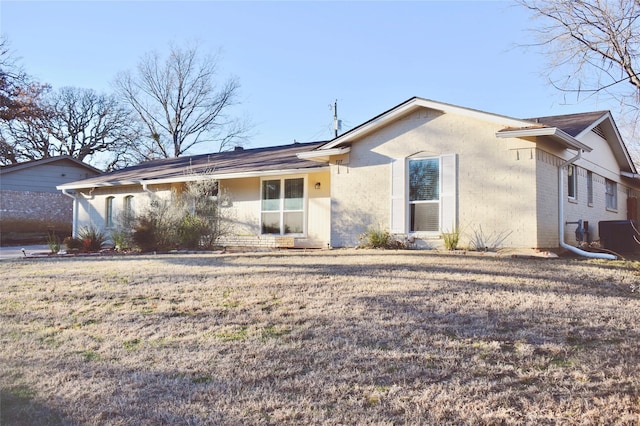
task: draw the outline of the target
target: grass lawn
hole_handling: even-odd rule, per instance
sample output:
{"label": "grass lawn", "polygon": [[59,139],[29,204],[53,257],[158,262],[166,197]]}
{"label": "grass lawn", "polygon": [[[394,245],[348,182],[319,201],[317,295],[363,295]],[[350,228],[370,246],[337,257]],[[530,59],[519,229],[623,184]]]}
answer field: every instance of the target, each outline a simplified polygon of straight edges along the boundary
{"label": "grass lawn", "polygon": [[0,262],[0,425],[75,424],[128,425],[271,424],[640,424],[640,304],[638,263],[573,259],[539,260],[412,251],[332,251],[210,255],[175,255],[23,259]]}

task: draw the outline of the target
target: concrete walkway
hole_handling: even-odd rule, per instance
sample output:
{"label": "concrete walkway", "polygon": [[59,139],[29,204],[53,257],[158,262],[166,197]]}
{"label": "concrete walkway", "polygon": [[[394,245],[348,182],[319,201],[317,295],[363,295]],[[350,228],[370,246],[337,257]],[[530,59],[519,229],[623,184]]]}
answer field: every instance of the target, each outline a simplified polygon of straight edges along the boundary
{"label": "concrete walkway", "polygon": [[[48,245],[31,245],[33,246],[0,247],[0,260],[20,258],[24,257],[25,255],[29,255],[37,253],[49,253],[50,251]],[[22,250],[23,250],[24,248],[24,254]]]}

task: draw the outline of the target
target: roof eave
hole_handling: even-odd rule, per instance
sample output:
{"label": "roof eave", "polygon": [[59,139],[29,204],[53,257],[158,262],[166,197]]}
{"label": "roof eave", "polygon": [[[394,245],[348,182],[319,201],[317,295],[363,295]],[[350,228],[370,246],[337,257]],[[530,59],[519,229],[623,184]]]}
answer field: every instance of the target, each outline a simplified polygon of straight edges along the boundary
{"label": "roof eave", "polygon": [[328,149],[303,152],[297,153],[296,155],[299,159],[315,161],[322,162],[327,162],[330,156],[334,156],[346,154],[351,151],[351,146],[341,147]]}
{"label": "roof eave", "polygon": [[557,127],[538,127],[536,128],[532,128],[508,130],[501,130],[495,133],[497,138],[518,138],[529,137],[548,136],[558,141],[569,148],[582,150],[586,152],[591,152],[592,148],[577,140]]}
{"label": "roof eave", "polygon": [[328,165],[318,167],[291,169],[283,169],[263,171],[240,172],[232,173],[214,173],[206,175],[183,176],[154,179],[147,179],[120,181],[90,183],[86,183],[82,185],[67,184],[57,186],[56,189],[61,190],[72,190],[92,188],[109,187],[132,185],[154,185],[180,183],[202,180],[210,178],[218,180],[249,178],[271,176],[300,174],[330,170]]}

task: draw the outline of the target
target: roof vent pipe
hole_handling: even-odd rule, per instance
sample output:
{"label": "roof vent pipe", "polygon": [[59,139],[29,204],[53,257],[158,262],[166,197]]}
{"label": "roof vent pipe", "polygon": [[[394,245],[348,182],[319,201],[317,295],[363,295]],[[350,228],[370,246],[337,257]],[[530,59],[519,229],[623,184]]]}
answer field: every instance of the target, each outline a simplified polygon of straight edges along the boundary
{"label": "roof vent pipe", "polygon": [[605,253],[594,253],[585,251],[565,243],[564,240],[564,228],[565,224],[564,217],[564,194],[563,190],[564,186],[563,171],[565,167],[580,159],[582,155],[582,151],[581,148],[576,156],[562,163],[558,167],[558,221],[559,243],[561,247],[579,255],[591,258],[614,260],[618,258],[613,255]]}

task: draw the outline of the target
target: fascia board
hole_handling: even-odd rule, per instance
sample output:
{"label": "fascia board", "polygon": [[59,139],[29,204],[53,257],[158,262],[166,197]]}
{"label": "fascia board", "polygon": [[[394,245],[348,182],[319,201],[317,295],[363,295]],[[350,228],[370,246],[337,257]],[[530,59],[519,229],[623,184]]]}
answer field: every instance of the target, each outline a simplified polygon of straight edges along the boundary
{"label": "fascia board", "polygon": [[144,179],[133,181],[118,181],[79,185],[62,185],[55,187],[59,190],[79,189],[133,185],[153,185],[177,183],[196,181],[212,178],[217,180],[234,179],[257,177],[286,175],[325,171],[331,170],[329,166],[318,167],[302,169],[291,169],[233,173],[226,173],[192,176],[183,176],[160,179]]}
{"label": "fascia board", "polygon": [[345,154],[351,151],[350,145],[345,147],[341,147],[329,149],[322,149],[315,151],[310,151],[297,153],[296,156],[300,159],[305,159],[310,160],[326,158],[326,157]]}
{"label": "fascia board", "polygon": [[571,148],[580,149],[586,152],[591,152],[592,148],[577,140],[558,128],[552,127],[543,127],[539,128],[510,130],[503,130],[495,133],[497,138],[516,138],[525,137],[548,136],[558,139]]}
{"label": "fascia board", "polygon": [[[615,140],[617,143],[623,155],[628,166],[633,173],[636,173],[636,168],[632,158],[631,157],[614,120],[610,113],[610,111],[602,116],[599,120],[595,121],[591,126],[579,135],[579,136],[586,132],[586,131],[590,131],[598,125],[603,123],[603,122],[607,121],[609,125],[608,127],[612,130],[615,136]],[[613,146],[612,148],[615,154],[616,149]]]}

